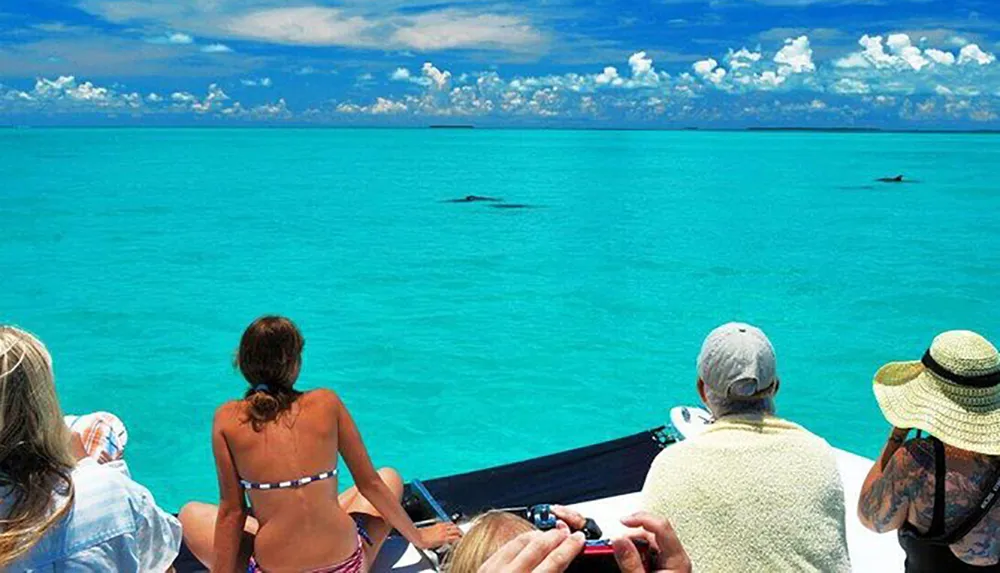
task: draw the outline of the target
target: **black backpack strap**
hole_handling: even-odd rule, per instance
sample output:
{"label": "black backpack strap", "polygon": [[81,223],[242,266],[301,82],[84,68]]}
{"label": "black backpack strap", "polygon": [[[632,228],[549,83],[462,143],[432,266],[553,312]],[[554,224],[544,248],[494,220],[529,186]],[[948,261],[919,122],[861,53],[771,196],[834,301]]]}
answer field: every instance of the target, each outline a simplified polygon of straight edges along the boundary
{"label": "black backpack strap", "polygon": [[934,449],[935,469],[935,479],[933,509],[933,516],[931,524],[926,536],[932,538],[943,536],[945,533],[945,514],[946,502],[945,498],[946,488],[946,466],[945,451],[943,443],[935,437],[930,437]]}
{"label": "black backpack strap", "polygon": [[958,528],[942,540],[949,545],[956,543],[970,533],[989,513],[1000,497],[1000,462],[997,462],[992,476],[992,480],[987,482],[989,486],[979,504],[974,510],[962,523]]}

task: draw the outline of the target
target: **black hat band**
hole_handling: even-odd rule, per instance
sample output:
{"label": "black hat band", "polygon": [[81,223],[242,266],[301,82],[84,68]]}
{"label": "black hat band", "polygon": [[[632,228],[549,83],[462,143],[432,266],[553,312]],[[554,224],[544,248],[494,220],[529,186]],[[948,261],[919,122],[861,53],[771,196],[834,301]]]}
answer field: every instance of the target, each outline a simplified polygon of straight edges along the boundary
{"label": "black hat band", "polygon": [[935,360],[931,355],[930,350],[928,350],[921,360],[922,364],[929,370],[939,377],[960,386],[976,388],[988,388],[1000,384],[1000,371],[976,376],[966,376],[955,373],[947,369]]}

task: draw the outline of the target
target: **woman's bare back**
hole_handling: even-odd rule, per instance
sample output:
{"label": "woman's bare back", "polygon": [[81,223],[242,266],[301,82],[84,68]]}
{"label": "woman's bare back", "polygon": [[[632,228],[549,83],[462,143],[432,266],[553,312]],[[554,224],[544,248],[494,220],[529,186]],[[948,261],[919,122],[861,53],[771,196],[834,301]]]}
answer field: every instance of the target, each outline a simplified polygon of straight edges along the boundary
{"label": "woman's bare back", "polygon": [[[255,430],[248,417],[246,401],[227,402],[223,410],[229,414],[221,422],[221,429],[241,479],[258,483],[275,483],[319,474],[336,468],[338,459],[338,424],[339,398],[330,390],[313,390],[300,396],[286,412]],[[249,495],[253,513],[260,525],[254,545],[254,554],[258,563],[267,571],[296,570],[336,563],[350,556],[357,546],[354,522],[340,507],[337,496],[337,477],[295,488],[266,490],[250,490]]]}
{"label": "woman's bare back", "polygon": [[[962,450],[945,445],[947,475],[946,482],[945,531],[952,532],[962,525],[966,519],[982,501],[987,491],[993,486],[1000,459]],[[899,485],[909,493],[910,498],[908,521],[922,533],[926,533],[930,528],[933,518],[935,490],[935,460],[933,444],[928,440],[914,440],[906,445],[915,466],[906,482]],[[995,565],[1000,561],[1000,502],[964,537],[951,547],[954,554],[963,561],[972,565],[982,566]]]}

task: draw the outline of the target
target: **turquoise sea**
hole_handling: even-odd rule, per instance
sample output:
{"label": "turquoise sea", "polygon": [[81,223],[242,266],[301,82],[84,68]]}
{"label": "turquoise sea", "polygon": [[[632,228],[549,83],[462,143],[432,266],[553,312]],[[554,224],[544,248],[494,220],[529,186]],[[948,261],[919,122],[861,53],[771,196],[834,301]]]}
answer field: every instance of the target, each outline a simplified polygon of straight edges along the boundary
{"label": "turquoise sea", "polygon": [[[740,318],[762,326],[776,344],[783,383],[778,411],[850,450],[875,457],[888,431],[870,392],[871,375],[886,360],[918,358],[937,331],[966,327],[1000,340],[1000,135],[937,134],[420,130],[30,129],[0,131],[0,320],[34,330],[54,354],[58,390],[66,412],[113,411],[130,427],[129,461],[134,474],[170,510],[191,499],[215,500],[216,488],[208,435],[213,409],[246,389],[231,362],[242,329],[257,315],[283,312],[298,322],[307,339],[302,386],[335,388],[350,406],[377,465],[395,465],[408,477],[428,478],[585,445],[660,425],[673,405],[696,402],[694,362],[703,336],[721,322]],[[491,195],[538,207],[518,210],[439,201],[470,194]],[[872,179],[901,173],[920,183],[882,186]]]}

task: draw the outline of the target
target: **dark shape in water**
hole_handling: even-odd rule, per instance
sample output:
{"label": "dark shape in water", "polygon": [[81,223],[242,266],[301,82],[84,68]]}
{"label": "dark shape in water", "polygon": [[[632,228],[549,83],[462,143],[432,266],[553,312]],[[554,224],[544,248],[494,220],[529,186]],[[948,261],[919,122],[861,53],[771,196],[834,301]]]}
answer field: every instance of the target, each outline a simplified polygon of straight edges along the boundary
{"label": "dark shape in water", "polygon": [[878,182],[885,183],[904,183],[904,175],[899,175],[895,177],[885,177],[877,179]]}
{"label": "dark shape in water", "polygon": [[470,195],[463,198],[450,199],[442,202],[449,203],[461,203],[484,202],[490,202],[499,203],[503,199],[484,196]]}
{"label": "dark shape in water", "polygon": [[510,203],[498,203],[490,206],[497,209],[531,209],[538,208],[538,206],[526,204]]}

